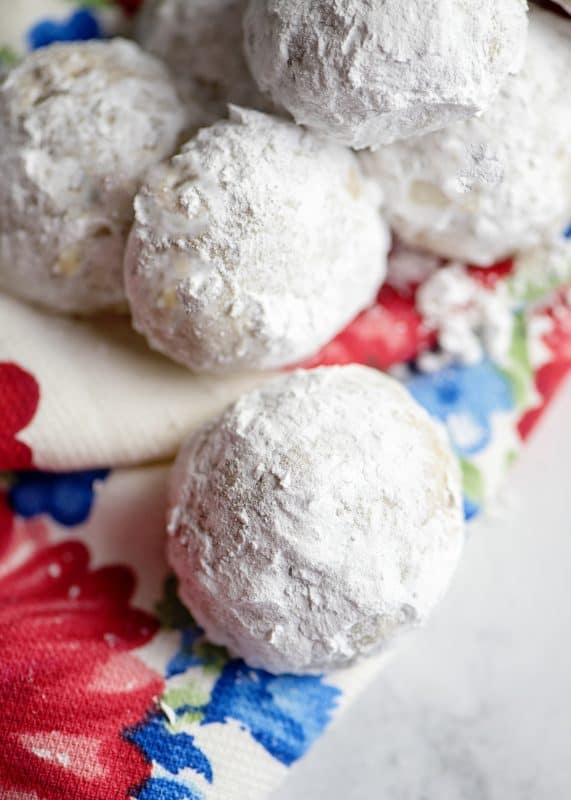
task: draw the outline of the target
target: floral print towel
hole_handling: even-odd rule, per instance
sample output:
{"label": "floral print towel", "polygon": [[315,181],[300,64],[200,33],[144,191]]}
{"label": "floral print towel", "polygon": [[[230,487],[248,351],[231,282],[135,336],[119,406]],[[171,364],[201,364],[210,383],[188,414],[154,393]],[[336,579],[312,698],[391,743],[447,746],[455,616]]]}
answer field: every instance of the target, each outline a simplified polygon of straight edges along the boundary
{"label": "floral print towel", "polygon": [[[19,439],[42,405],[42,389],[33,376],[12,361],[0,363],[0,610],[0,797],[12,800],[117,800],[122,797],[146,800],[251,800],[266,797],[324,730],[341,707],[366,686],[381,664],[379,658],[329,677],[273,676],[229,658],[225,651],[209,644],[177,599],[175,582],[163,561],[165,467],[50,473],[32,471],[34,453]],[[414,396],[438,419],[448,425],[464,469],[467,518],[474,515],[491,492],[571,365],[571,308],[561,300],[540,312],[554,319],[539,348],[527,329],[518,330],[518,350],[534,392],[532,406],[518,407],[517,382],[489,360],[465,367],[453,365],[431,376],[415,372],[412,361],[406,379]],[[535,349],[543,354],[535,366],[528,358]]]}
{"label": "floral print towel", "polygon": [[[72,321],[57,322],[1,297],[3,326],[9,318],[12,336],[0,328],[0,740],[0,797],[5,800],[250,800],[267,797],[340,711],[380,669],[382,657],[333,675],[314,677],[275,676],[249,667],[208,642],[180,602],[163,557],[165,487],[168,465],[145,466],[149,460],[171,457],[182,432],[174,423],[184,412],[186,374],[139,351],[132,341],[113,337],[101,362],[89,358],[98,336]],[[564,288],[571,280],[571,268],[552,271],[541,253],[485,271],[472,269],[470,278],[508,296],[514,319],[512,342],[506,363],[499,364],[488,355],[473,364],[451,363],[432,373],[420,372],[417,358],[436,347],[438,333],[421,318],[415,302],[417,287],[385,286],[374,304],[308,364],[358,362],[393,371],[436,419],[446,426],[463,467],[466,516],[471,519],[494,494],[504,474],[571,367],[571,298]],[[19,39],[35,47],[51,41],[100,35],[124,21],[102,0],[75,12],[65,0],[16,3],[22,22],[19,36],[11,35],[1,57],[15,59]],[[149,400],[129,415],[130,403],[138,404],[137,375],[147,376],[148,393],[160,392],[161,407],[170,409],[168,437],[155,426],[156,408]],[[106,383],[105,363],[116,363],[118,390],[109,406],[101,395],[93,408],[80,390],[83,383]],[[120,449],[109,443],[121,426],[127,433]],[[44,342],[58,342],[58,359]],[[77,403],[85,403],[79,418],[72,414]],[[129,427],[128,416],[137,416],[139,427]],[[17,30],[13,18],[3,30]],[[36,348],[24,344],[27,331]],[[95,376],[82,371],[84,359]]]}
{"label": "floral print towel", "polygon": [[131,797],[146,800],[264,798],[319,736],[341,704],[366,682],[376,663],[332,681],[324,677],[273,676],[229,658],[223,650],[209,644],[177,599],[176,586],[163,561],[163,517],[166,468],[156,467],[139,470],[58,475],[13,473],[5,478],[0,500],[0,742],[0,794],[2,798],[109,800]]}

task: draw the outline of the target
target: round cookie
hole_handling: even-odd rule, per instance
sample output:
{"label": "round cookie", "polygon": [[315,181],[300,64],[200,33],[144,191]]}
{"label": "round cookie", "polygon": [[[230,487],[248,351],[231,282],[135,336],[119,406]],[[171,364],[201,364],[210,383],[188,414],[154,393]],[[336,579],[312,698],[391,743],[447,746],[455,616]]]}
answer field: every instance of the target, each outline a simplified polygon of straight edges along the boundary
{"label": "round cookie", "polygon": [[362,175],[357,156],[286,121],[257,112],[231,107],[230,119],[201,130],[174,158],[152,170],[135,201],[136,219],[126,252],[125,279],[135,327],[146,336],[151,346],[196,371],[229,372],[246,368],[260,369],[286,366],[314,353],[374,299],[385,275],[389,233],[379,211],[381,197],[375,184]]}
{"label": "round cookie", "polygon": [[440,429],[397,381],[367,367],[349,366],[294,372],[246,395],[188,441],[179,456],[171,479],[168,554],[179,581],[179,594],[212,642],[224,646],[252,666],[275,672],[314,673],[346,666],[385,647],[400,633],[423,622],[445,590],[456,567],[464,541],[460,469]]}
{"label": "round cookie", "polygon": [[386,193],[386,208],[390,221],[401,238],[408,244],[424,248],[438,255],[486,266],[517,251],[531,248],[563,231],[571,219],[571,86],[562,76],[571,74],[571,24],[556,15],[537,9],[531,12],[527,54],[521,74],[508,79],[492,107],[481,117],[417,139],[394,144],[362,157],[370,172],[377,176]]}
{"label": "round cookie", "polygon": [[51,46],[35,52],[10,71],[0,84],[0,290],[60,312],[92,313],[125,304],[122,273],[123,252],[133,216],[132,201],[145,170],[174,151],[186,116],[165,68],[158,61],[127,41],[116,40]]}
{"label": "round cookie", "polygon": [[441,128],[480,113],[490,105],[508,75],[519,69],[524,53],[527,25],[526,0],[395,0],[348,0],[342,3],[335,0],[251,0],[244,21],[246,55],[258,86],[292,114],[295,120],[357,149],[380,145]]}
{"label": "round cookie", "polygon": [[271,102],[258,89],[251,75],[243,53],[242,15],[248,0],[145,0],[136,22],[136,36],[142,46],[163,60],[170,69],[180,96],[184,99],[189,111],[191,128],[209,124],[227,116],[228,103],[263,110],[270,110]]}

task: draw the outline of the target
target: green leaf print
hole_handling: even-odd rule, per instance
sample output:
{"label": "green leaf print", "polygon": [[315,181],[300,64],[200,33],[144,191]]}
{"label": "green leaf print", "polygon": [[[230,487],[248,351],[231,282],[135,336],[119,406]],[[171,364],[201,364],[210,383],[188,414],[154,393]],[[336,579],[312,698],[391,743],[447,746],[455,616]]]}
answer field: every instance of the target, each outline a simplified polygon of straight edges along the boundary
{"label": "green leaf print", "polygon": [[526,408],[530,406],[534,395],[535,377],[529,354],[527,322],[524,312],[520,312],[514,316],[514,327],[509,355],[509,365],[502,370],[505,375],[511,383],[517,408]]}
{"label": "green leaf print", "polygon": [[167,689],[160,700],[160,707],[169,721],[168,729],[172,733],[179,733],[188,725],[199,722],[204,718],[204,712],[200,710],[209,703],[211,696],[197,681],[189,680],[184,686]]}
{"label": "green leaf print", "polygon": [[484,498],[484,480],[481,471],[473,464],[465,459],[461,459],[460,463],[462,474],[464,493],[467,498],[477,504],[481,504]]}
{"label": "green leaf print", "polygon": [[163,628],[174,630],[180,630],[195,626],[196,624],[190,613],[180,601],[177,593],[178,581],[174,575],[169,575],[164,583],[163,590],[163,597],[156,606],[155,612]]}
{"label": "green leaf print", "polygon": [[0,46],[0,69],[5,66],[11,66],[17,63],[18,59],[18,56],[15,51],[8,47]]}
{"label": "green leaf print", "polygon": [[109,7],[115,5],[114,0],[66,0],[71,5],[79,6],[83,8],[102,8]]}

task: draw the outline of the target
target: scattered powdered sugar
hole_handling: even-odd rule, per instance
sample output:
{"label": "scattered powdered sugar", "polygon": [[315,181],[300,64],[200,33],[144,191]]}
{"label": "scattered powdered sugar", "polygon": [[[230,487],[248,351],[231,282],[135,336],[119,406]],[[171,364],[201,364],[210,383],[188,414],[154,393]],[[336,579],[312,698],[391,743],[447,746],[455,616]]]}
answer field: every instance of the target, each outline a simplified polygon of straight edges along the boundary
{"label": "scattered powdered sugar", "polygon": [[168,557],[180,580],[180,595],[212,642],[227,646],[251,665],[277,672],[313,673],[347,665],[386,646],[400,632],[423,622],[445,589],[457,565],[463,542],[462,492],[458,464],[440,428],[396,381],[367,367],[353,366],[294,372],[244,396],[207,427],[194,434],[180,453],[171,479]]}
{"label": "scattered powdered sugar", "polygon": [[508,360],[514,327],[513,304],[507,285],[500,282],[492,289],[486,288],[471,276],[467,268],[461,264],[450,264],[436,271],[419,289],[416,296],[417,309],[422,316],[427,327],[436,330],[441,353],[427,353],[420,357],[419,366],[424,371],[434,371],[449,361],[457,361],[464,364],[478,363],[486,353],[498,364],[505,365]]}
{"label": "scattered powdered sugar", "polygon": [[107,42],[94,42],[51,46],[31,54],[5,76],[0,85],[0,287],[8,292],[59,311],[89,313],[124,304],[122,265],[124,247],[133,216],[132,201],[145,170],[174,151],[186,116],[164,66],[131,43],[117,39]]}
{"label": "scattered powdered sugar", "polygon": [[355,149],[372,147],[432,131],[473,116],[488,108],[507,76],[520,70],[527,33],[526,0],[385,0],[379,3],[368,0],[314,0],[251,0],[244,21],[246,54],[253,74],[262,90],[269,92],[276,103],[288,109],[298,123],[314,128]]}
{"label": "scattered powdered sugar", "polygon": [[398,291],[406,293],[413,288],[422,284],[441,266],[442,260],[430,253],[409,247],[401,241],[396,239],[389,255],[387,275],[387,283]]}
{"label": "scattered powdered sugar", "polygon": [[374,183],[363,176],[357,156],[290,123],[264,114],[232,107],[230,119],[201,130],[174,158],[152,170],[136,200],[136,221],[126,254],[126,285],[136,328],[146,335],[152,346],[193,369],[222,372],[246,368],[269,368],[287,365],[314,353],[374,299],[385,274],[389,235],[379,211],[381,197]]}
{"label": "scattered powdered sugar", "polygon": [[242,17],[247,0],[145,0],[137,19],[136,33],[138,41],[147,50],[162,59],[170,69],[180,95],[184,100],[189,111],[191,128],[209,124],[226,116],[228,103],[263,110],[270,110],[271,101],[262,95],[251,75],[243,53]]}
{"label": "scattered powdered sugar", "polygon": [[361,157],[369,170],[377,176],[386,194],[387,214],[398,235],[408,244],[426,249],[440,256],[486,266],[513,254],[533,247],[561,232],[571,219],[571,86],[567,77],[571,72],[571,23],[558,16],[536,8],[530,15],[528,46],[522,73],[507,79],[497,99],[482,116],[417,139],[397,143]]}
{"label": "scattered powdered sugar", "polygon": [[[450,363],[473,364],[487,356],[501,366],[509,365],[517,309],[529,308],[526,319],[531,361],[537,366],[546,362],[549,351],[543,341],[545,335],[551,331],[553,324],[551,317],[542,313],[543,304],[571,282],[571,240],[560,236],[516,257],[509,275],[487,287],[462,263],[443,264],[436,258],[398,243],[389,256],[388,283],[400,291],[409,292],[418,287],[415,293],[416,307],[427,329],[436,331],[439,351],[422,353],[416,366],[424,372],[435,372]],[[552,314],[567,315],[564,307],[556,305]],[[390,372],[396,377],[407,378],[406,368],[401,376],[398,367]]]}

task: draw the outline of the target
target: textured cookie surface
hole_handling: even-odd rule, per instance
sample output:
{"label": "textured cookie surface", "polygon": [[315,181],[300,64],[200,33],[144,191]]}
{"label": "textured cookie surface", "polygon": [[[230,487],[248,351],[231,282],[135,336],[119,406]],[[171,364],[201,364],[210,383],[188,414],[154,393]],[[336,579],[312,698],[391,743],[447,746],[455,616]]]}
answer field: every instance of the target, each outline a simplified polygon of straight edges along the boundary
{"label": "textured cookie surface", "polygon": [[537,9],[531,13],[527,55],[521,74],[508,79],[492,107],[481,117],[417,139],[391,145],[363,158],[386,191],[387,211],[391,222],[403,240],[443,256],[488,265],[519,250],[526,250],[562,232],[571,220],[571,86],[566,77],[571,73],[571,23],[556,15]]}
{"label": "textured cookie surface", "polygon": [[229,103],[262,110],[270,110],[271,102],[258,89],[250,73],[243,51],[242,19],[247,0],[145,0],[137,22],[137,39],[144,48],[163,60],[170,69],[180,95],[188,106],[190,128],[208,124],[227,116],[227,107]]}
{"label": "textured cookie surface", "polygon": [[468,119],[488,107],[508,75],[518,70],[524,53],[527,24],[525,0],[390,0],[379,2],[365,0],[251,0],[244,20],[246,53],[253,74],[262,90],[269,92],[276,103],[286,108],[300,124],[310,126],[354,148],[373,147],[444,127],[457,120]]}
{"label": "textured cookie surface", "polygon": [[246,368],[271,368],[293,363],[315,352],[374,299],[386,272],[388,231],[379,213],[380,197],[374,183],[364,177],[354,153],[329,143],[288,122],[261,113],[233,108],[230,119],[201,130],[174,158],[152,170],[136,201],[136,221],[127,250],[125,268],[127,290],[135,324],[154,347],[194,370],[223,372]]}
{"label": "textured cookie surface", "polygon": [[457,462],[438,428],[397,382],[366,367],[348,366],[293,373],[243,397],[222,416],[192,437],[180,454],[172,477],[169,520],[169,558],[179,578],[180,594],[212,642],[225,645],[252,665],[276,672],[311,673],[346,665],[385,646],[400,632],[423,622],[445,589],[456,566],[463,541],[462,502]]}
{"label": "textured cookie surface", "polygon": [[122,269],[123,250],[133,217],[132,202],[144,171],[174,150],[186,116],[165,68],[135,45],[121,40],[54,46],[36,51],[10,72],[0,84],[0,289],[59,311],[89,313],[124,304]]}

